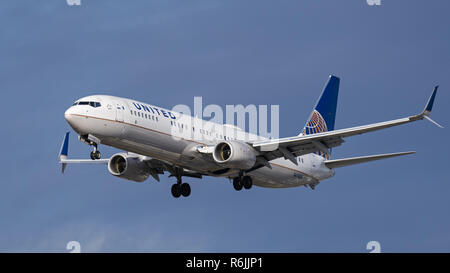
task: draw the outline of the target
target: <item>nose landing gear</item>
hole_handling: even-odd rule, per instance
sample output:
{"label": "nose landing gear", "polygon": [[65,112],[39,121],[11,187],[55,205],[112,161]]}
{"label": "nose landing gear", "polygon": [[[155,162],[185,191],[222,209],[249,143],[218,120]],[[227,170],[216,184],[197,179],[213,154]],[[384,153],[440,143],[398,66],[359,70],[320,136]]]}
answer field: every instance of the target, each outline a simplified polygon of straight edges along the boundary
{"label": "nose landing gear", "polygon": [[101,154],[99,150],[98,152],[98,145],[100,142],[100,140],[92,135],[88,134],[89,135],[80,135],[79,138],[80,141],[94,147],[94,150],[90,153],[90,157],[92,160],[96,160],[101,159]]}
{"label": "nose landing gear", "polygon": [[90,158],[93,160],[96,160],[101,159],[101,154],[97,149],[96,151],[92,151],[90,154]]}
{"label": "nose landing gear", "polygon": [[101,159],[101,154],[99,150],[98,152],[97,144],[93,144],[94,148],[94,152],[93,150],[90,154],[90,156],[92,160],[96,160]]}

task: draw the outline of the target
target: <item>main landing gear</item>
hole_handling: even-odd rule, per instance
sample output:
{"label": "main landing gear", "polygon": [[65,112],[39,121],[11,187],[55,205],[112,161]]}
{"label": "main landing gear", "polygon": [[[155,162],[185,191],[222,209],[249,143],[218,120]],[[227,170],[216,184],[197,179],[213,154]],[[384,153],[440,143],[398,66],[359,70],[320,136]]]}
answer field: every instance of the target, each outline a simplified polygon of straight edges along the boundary
{"label": "main landing gear", "polygon": [[182,183],[181,176],[182,175],[178,175],[177,178],[177,183],[172,186],[171,191],[173,197],[178,198],[182,195],[183,197],[187,197],[190,195],[191,191],[190,185],[187,183]]}
{"label": "main landing gear", "polygon": [[240,176],[233,178],[233,186],[236,191],[240,191],[243,188],[247,189],[247,190],[251,188],[253,184],[252,182],[252,178],[249,176],[244,176],[240,175]]}

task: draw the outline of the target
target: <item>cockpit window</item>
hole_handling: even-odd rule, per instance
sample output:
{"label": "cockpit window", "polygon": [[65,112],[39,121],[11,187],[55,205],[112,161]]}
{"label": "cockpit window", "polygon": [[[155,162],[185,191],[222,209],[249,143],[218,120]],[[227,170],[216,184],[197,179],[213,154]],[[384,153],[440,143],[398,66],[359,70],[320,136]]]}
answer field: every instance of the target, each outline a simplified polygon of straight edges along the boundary
{"label": "cockpit window", "polygon": [[100,102],[86,101],[78,101],[80,102],[75,102],[73,105],[73,106],[78,105],[88,105],[92,107],[99,107],[101,106]]}

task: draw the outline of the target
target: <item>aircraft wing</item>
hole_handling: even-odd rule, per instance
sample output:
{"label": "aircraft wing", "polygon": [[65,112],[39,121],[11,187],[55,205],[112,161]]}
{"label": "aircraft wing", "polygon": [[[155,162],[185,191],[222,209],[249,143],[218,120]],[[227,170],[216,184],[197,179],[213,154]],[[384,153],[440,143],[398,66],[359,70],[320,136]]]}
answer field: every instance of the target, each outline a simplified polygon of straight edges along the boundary
{"label": "aircraft wing", "polygon": [[296,158],[298,156],[315,152],[320,151],[326,154],[329,154],[329,149],[340,145],[344,142],[343,138],[366,133],[404,124],[419,120],[426,119],[438,126],[443,128],[429,117],[431,112],[438,87],[436,85],[422,113],[408,117],[382,122],[332,131],[306,135],[301,135],[293,137],[283,138],[273,140],[259,141],[254,142],[250,144],[257,150],[260,151],[265,160],[269,161],[278,158],[283,157],[292,161],[294,164],[298,164]]}
{"label": "aircraft wing", "polygon": [[357,157],[340,159],[331,160],[327,160],[324,162],[327,167],[331,168],[335,168],[353,165],[372,161],[383,159],[400,156],[412,154],[416,153],[414,151],[410,151],[408,152],[403,152],[386,154],[374,155]]}
{"label": "aircraft wing", "polygon": [[88,159],[60,159],[60,163],[63,164],[79,163],[82,164],[87,163],[92,164],[90,163],[104,164],[108,164],[109,160],[109,158],[107,159],[100,159],[96,160]]}
{"label": "aircraft wing", "polygon": [[[137,154],[131,153],[127,153],[127,155],[132,156],[140,157],[142,161],[146,163],[149,173],[155,180],[160,181],[159,174],[164,174],[165,171],[167,171],[173,176],[179,175],[197,178],[202,178],[203,173],[199,173],[189,169],[176,167],[169,163],[164,161],[149,157]],[[95,160],[89,159],[68,159],[68,154],[69,136],[70,132],[67,132],[63,140],[60,151],[59,156],[59,162],[61,165],[61,170],[63,174],[68,164],[103,164],[107,165],[111,158],[105,159],[99,159]]]}

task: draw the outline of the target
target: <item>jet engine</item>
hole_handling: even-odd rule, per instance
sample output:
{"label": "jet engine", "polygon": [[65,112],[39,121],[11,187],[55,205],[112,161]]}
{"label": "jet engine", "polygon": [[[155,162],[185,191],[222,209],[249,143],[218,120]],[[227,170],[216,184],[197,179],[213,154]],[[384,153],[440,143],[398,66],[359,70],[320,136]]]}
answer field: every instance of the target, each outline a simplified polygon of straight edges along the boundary
{"label": "jet engine", "polygon": [[214,146],[213,157],[216,162],[229,168],[245,170],[251,168],[255,165],[257,153],[252,147],[245,143],[234,141],[223,141]]}
{"label": "jet engine", "polygon": [[110,159],[108,163],[108,169],[111,174],[115,176],[137,182],[142,182],[146,180],[149,176],[148,167],[146,163],[138,156],[131,156],[123,153],[114,154]]}

